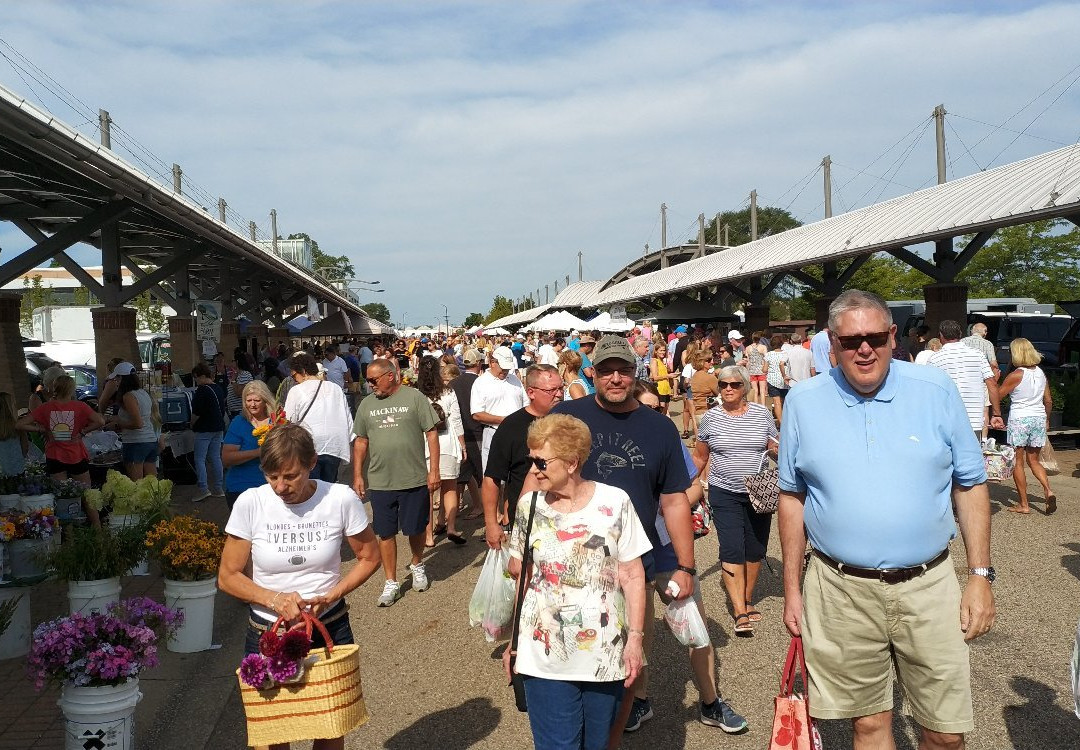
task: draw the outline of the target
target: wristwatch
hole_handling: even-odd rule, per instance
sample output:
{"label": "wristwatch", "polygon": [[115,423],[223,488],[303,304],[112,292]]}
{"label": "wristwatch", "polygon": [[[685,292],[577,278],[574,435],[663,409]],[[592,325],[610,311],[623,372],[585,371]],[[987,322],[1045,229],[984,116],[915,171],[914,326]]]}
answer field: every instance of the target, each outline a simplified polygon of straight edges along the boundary
{"label": "wristwatch", "polygon": [[996,571],[994,567],[990,566],[991,567],[977,567],[969,568],[969,575],[974,575],[981,576],[987,579],[988,582],[992,584],[996,579]]}
{"label": "wristwatch", "polygon": [[677,565],[677,570],[684,572],[692,576],[696,576],[698,572],[696,568],[681,565]]}

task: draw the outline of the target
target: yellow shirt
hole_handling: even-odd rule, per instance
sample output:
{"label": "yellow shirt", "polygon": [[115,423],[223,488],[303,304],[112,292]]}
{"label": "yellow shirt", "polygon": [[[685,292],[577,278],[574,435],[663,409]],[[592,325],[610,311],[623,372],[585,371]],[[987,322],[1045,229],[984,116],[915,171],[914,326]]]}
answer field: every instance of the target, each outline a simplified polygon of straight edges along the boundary
{"label": "yellow shirt", "polygon": [[656,366],[656,370],[657,374],[656,383],[658,393],[662,396],[671,396],[671,381],[667,378],[668,372],[666,364],[663,359],[655,358],[653,360]]}

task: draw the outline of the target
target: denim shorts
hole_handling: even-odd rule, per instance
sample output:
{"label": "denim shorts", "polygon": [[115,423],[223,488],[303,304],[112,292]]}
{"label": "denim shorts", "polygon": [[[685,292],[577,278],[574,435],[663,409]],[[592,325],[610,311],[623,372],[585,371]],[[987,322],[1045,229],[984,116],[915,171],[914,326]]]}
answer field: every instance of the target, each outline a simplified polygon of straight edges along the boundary
{"label": "denim shorts", "polygon": [[131,443],[124,443],[122,446],[122,456],[125,463],[157,463],[159,451],[158,444],[155,440],[154,442]]}
{"label": "denim shorts", "polygon": [[[343,600],[320,616],[323,621],[334,645],[343,645],[355,643],[345,602]],[[273,624],[264,620],[249,609],[249,622],[245,638],[245,654],[258,653],[258,642],[265,629]],[[323,637],[317,629],[312,630],[312,648],[321,648],[325,645]],[[260,623],[262,629],[256,627],[251,623]]]}

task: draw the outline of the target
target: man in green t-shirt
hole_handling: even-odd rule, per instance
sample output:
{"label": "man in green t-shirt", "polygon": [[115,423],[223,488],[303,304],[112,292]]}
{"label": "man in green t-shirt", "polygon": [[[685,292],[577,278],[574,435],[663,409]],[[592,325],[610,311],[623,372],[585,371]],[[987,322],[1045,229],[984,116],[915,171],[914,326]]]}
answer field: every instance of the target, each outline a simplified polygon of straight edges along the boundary
{"label": "man in green t-shirt", "polygon": [[[396,580],[397,546],[396,536],[399,531],[408,537],[412,554],[411,564],[412,588],[420,593],[430,586],[422,559],[430,510],[430,493],[440,486],[438,436],[436,425],[440,421],[430,401],[416,389],[402,386],[399,370],[393,360],[376,360],[369,365],[366,380],[373,392],[362,400],[356,412],[353,431],[357,437],[352,446],[353,488],[360,497],[371,502],[373,531],[377,534],[386,582],[377,604],[382,607],[390,606],[401,596],[400,583]],[[428,456],[425,462],[425,444]]]}

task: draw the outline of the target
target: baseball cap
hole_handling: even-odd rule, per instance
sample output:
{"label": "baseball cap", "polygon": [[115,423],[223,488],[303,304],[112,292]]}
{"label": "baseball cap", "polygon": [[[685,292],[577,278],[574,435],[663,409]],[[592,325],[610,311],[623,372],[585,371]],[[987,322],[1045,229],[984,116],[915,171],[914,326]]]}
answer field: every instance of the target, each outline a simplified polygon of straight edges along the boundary
{"label": "baseball cap", "polygon": [[594,365],[607,359],[616,358],[631,364],[636,364],[636,356],[625,339],[619,336],[607,335],[601,338],[596,347],[591,358]]}
{"label": "baseball cap", "polygon": [[468,349],[462,356],[462,360],[465,365],[474,365],[478,364],[483,360],[478,350],[474,349]]}
{"label": "baseball cap", "polygon": [[135,372],[134,365],[128,362],[120,362],[112,371],[108,379],[129,375]]}
{"label": "baseball cap", "polygon": [[676,328],[674,332],[677,334],[680,333],[687,333],[688,331],[687,327],[685,325],[681,325]]}
{"label": "baseball cap", "polygon": [[745,337],[736,329],[734,329],[729,332],[728,337],[729,340],[740,340]]}
{"label": "baseball cap", "polygon": [[491,356],[501,368],[508,370],[512,370],[517,368],[517,362],[515,357],[509,347],[501,346],[494,349]]}
{"label": "baseball cap", "polygon": [[579,339],[579,345],[590,344],[596,344],[596,339],[590,335],[586,334]]}

